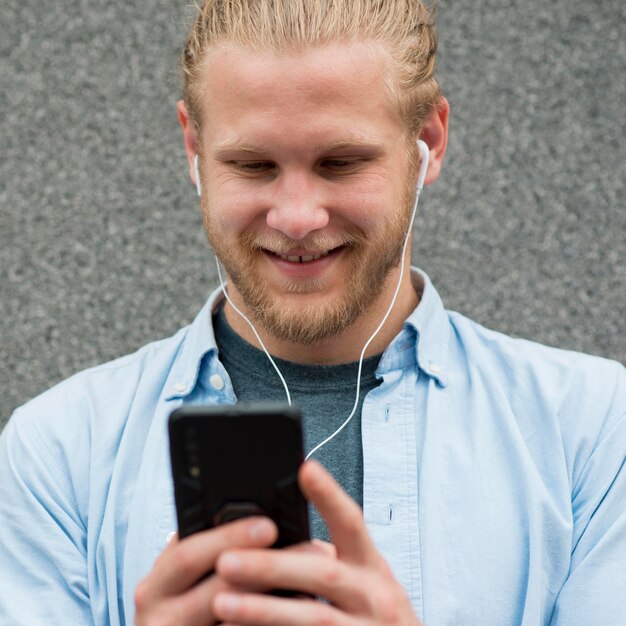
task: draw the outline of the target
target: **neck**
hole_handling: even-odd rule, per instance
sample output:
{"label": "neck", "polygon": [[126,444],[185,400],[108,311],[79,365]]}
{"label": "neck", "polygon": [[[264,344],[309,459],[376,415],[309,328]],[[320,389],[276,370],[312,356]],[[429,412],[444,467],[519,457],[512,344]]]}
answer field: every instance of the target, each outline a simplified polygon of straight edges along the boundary
{"label": "neck", "polygon": [[[353,324],[336,334],[310,345],[297,344],[271,335],[258,323],[255,327],[267,349],[273,356],[297,363],[326,365],[347,363],[357,361],[364,346],[380,323],[391,302],[399,276],[399,268],[390,274],[381,293]],[[419,303],[419,297],[411,283],[410,271],[407,263],[396,301],[385,323],[377,335],[370,343],[363,358],[382,353],[400,331],[405,320]],[[260,348],[259,343],[247,322],[226,302],[224,311],[229,324],[243,339]],[[237,307],[254,322],[253,318],[236,294],[229,292]]]}

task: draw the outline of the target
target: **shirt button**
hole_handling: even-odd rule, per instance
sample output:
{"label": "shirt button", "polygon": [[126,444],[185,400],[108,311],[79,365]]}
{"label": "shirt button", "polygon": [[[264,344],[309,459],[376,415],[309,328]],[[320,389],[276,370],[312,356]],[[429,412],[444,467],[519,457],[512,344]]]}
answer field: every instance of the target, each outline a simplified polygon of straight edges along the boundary
{"label": "shirt button", "polygon": [[224,379],[218,374],[213,374],[210,378],[210,383],[213,388],[218,391],[223,389],[225,385]]}
{"label": "shirt button", "polygon": [[434,374],[440,374],[442,370],[441,369],[438,365],[434,363],[430,363],[429,367],[429,371]]}
{"label": "shirt button", "polygon": [[183,383],[175,383],[173,387],[176,392],[184,392],[187,388],[187,384]]}

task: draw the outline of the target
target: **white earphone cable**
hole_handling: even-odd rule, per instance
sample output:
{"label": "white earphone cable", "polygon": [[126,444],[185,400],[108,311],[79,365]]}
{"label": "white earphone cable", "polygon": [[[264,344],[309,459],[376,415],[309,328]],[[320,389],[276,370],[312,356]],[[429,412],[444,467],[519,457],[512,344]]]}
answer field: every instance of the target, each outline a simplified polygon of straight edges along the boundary
{"label": "white earphone cable", "polygon": [[284,387],[288,403],[291,407],[292,403],[290,393],[286,382],[280,370],[264,344],[253,324],[237,306],[233,303],[228,294],[224,283],[218,258],[215,257],[221,289],[226,299],[234,310],[248,323],[261,347],[278,375]]}

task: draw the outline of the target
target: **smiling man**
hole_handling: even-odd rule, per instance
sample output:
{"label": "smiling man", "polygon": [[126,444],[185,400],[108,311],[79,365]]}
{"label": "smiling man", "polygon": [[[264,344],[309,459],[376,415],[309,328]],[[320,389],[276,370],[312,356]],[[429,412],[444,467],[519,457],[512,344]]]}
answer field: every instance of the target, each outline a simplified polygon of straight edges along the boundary
{"label": "smiling man", "polygon": [[[231,296],[236,305],[258,321],[261,335],[274,354],[300,363],[341,363],[357,360],[362,346],[390,302],[397,282],[403,245],[411,213],[416,181],[416,137],[427,135],[431,150],[428,183],[435,180],[446,146],[448,105],[441,97],[426,117],[416,121],[417,133],[405,122],[385,85],[392,59],[381,42],[357,41],[331,43],[305,50],[254,52],[232,43],[220,43],[199,65],[206,96],[192,113],[182,101],[178,109],[192,177],[196,176],[193,160],[199,155],[199,171],[206,194],[202,196],[202,208],[209,240],[231,279]],[[408,272],[404,273],[400,296],[384,332],[371,347],[369,354],[381,353],[419,302]],[[255,338],[247,324],[226,305],[225,312],[229,324],[241,336],[253,344]]]}
{"label": "smiling man", "polygon": [[[18,410],[3,433],[0,450],[0,623],[4,624],[271,625],[555,625],[622,624],[626,610],[626,376],[620,364],[505,337],[445,309],[428,277],[410,263],[410,232],[421,166],[426,186],[438,179],[446,150],[449,107],[434,78],[436,39],[431,13],[417,0],[207,0],[200,9],[183,53],[184,97],[177,107],[192,181],[197,187],[208,239],[228,276],[228,286],[214,292],[191,326],[134,354],[74,376]],[[243,400],[285,399],[285,390],[262,349],[272,354],[304,416],[305,446],[320,463],[304,463],[299,476],[302,489],[316,509],[311,522],[315,542],[284,550],[269,550],[276,537],[276,526],[264,517],[242,520],[165,545],[176,525],[166,435],[168,414],[183,404],[230,404]],[[287,598],[263,593],[280,587],[303,594]],[[429,146],[429,162],[419,154],[418,139]]]}

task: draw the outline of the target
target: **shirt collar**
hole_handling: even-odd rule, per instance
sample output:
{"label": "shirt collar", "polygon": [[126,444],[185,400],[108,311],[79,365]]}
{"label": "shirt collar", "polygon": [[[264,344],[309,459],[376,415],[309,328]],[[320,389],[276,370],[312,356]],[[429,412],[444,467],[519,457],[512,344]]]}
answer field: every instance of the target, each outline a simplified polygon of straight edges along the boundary
{"label": "shirt collar", "polygon": [[165,400],[171,400],[175,398],[183,398],[189,395],[196,386],[202,362],[205,357],[218,352],[212,322],[212,314],[215,308],[224,297],[220,286],[211,295],[190,326],[186,328],[187,333],[182,342],[180,352],[173,365],[166,386],[166,393]]}
{"label": "shirt collar", "polygon": [[439,295],[427,274],[418,268],[411,267],[411,280],[416,291],[421,294],[420,301],[418,305],[404,323],[404,329],[413,332],[415,337],[415,354],[418,365],[423,372],[437,381],[441,386],[445,387],[448,381],[447,372],[447,364],[448,346],[450,335],[450,322],[442,301]]}
{"label": "shirt collar", "polygon": [[[414,342],[415,360],[422,371],[445,387],[447,383],[446,368],[447,362],[446,358],[449,335],[449,321],[442,302],[427,274],[417,268],[411,267],[411,279],[416,292],[421,294],[419,304],[404,323],[402,332],[394,340],[386,351],[381,361],[379,372],[390,369],[393,362],[387,355],[404,349],[409,335]],[[181,344],[180,352],[174,363],[166,384],[166,401],[187,396],[195,389],[203,358],[218,354],[211,316],[215,308],[224,297],[220,286],[213,292],[190,326],[185,329],[187,333]]]}

